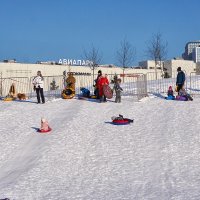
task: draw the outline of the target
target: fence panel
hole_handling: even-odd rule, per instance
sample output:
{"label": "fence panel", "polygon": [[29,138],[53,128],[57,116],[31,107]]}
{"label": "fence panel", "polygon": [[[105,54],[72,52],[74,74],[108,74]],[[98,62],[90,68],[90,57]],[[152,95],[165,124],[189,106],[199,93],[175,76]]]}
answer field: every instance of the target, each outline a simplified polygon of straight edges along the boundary
{"label": "fence panel", "polygon": [[[29,97],[36,97],[36,93],[33,89],[33,84],[32,84],[34,77],[16,77],[2,78],[1,76],[0,81],[0,93],[1,97],[5,97],[9,93],[10,87],[13,83],[15,84],[17,93],[24,93]],[[61,93],[63,89],[64,89],[66,85],[65,83],[66,77],[62,75],[58,76],[44,76],[44,95],[48,97],[61,97]],[[122,74],[118,74],[118,77],[124,80],[121,85],[122,86],[124,91],[123,90],[122,96],[137,96],[137,93],[143,93],[142,89],[141,91],[141,78],[142,74],[126,74],[122,76]],[[75,74],[74,76],[76,80],[75,87],[76,85],[76,94],[80,94],[80,87],[84,87],[90,90],[92,95],[94,92],[94,85],[95,83],[93,79],[97,77],[97,74],[93,75],[89,74],[81,75],[83,74],[77,75]],[[107,74],[110,84],[111,88],[113,88],[113,81],[115,74]]]}
{"label": "fence panel", "polygon": [[16,89],[16,93],[26,93],[24,94],[28,95],[30,90],[29,85],[29,78],[27,77],[12,77],[8,78],[1,78],[0,81],[0,93],[1,97],[4,97],[8,95],[9,93],[10,88],[12,84],[14,84]]}
{"label": "fence panel", "polygon": [[[169,86],[172,86],[173,90],[175,90],[176,82],[176,78],[177,72],[173,72],[172,77],[174,78],[166,78],[162,77],[162,78],[156,80],[155,77],[155,73],[147,73],[147,89],[148,93],[154,93],[156,94],[167,93]],[[188,88],[188,84],[190,81],[190,76],[186,76],[188,75],[185,72],[186,77],[185,86],[183,86],[187,89]]]}
{"label": "fence panel", "polygon": [[[80,88],[83,87],[89,89],[91,93],[94,93],[94,86],[93,88],[94,83],[93,79],[93,75],[89,74],[85,74],[87,75],[74,75],[74,76],[76,80],[75,87],[76,85],[76,94],[80,94]],[[97,76],[98,75],[94,76],[97,77]]]}
{"label": "fence panel", "polygon": [[143,74],[137,77],[137,96],[138,100],[140,100],[145,97],[148,96],[147,89],[147,75],[145,74]]}
{"label": "fence panel", "polygon": [[194,96],[195,95],[200,95],[200,75],[196,75],[196,72],[192,72],[191,74],[190,72],[190,82],[189,82],[190,84],[188,88],[187,88],[190,94]]}
{"label": "fence panel", "polygon": [[[121,86],[123,90],[122,96],[138,97],[136,98],[140,99],[148,94],[146,93],[154,93],[156,94],[167,93],[170,84],[174,90],[176,83],[176,76],[177,72],[173,72],[173,78],[167,78],[159,77],[162,75],[158,75],[159,79],[155,80],[155,73],[147,73],[146,75],[137,73],[135,74],[107,74],[110,84],[111,88],[113,88],[113,81],[115,75],[122,80]],[[5,97],[9,92],[10,88],[13,83],[15,84],[17,93],[25,93],[29,97],[35,97],[36,95],[35,91],[33,91],[33,86],[32,81],[34,77],[29,78],[27,77],[12,77],[4,78],[0,77],[0,96]],[[61,93],[65,86],[66,86],[65,82],[66,78],[62,75],[58,76],[44,76],[44,92],[45,96],[50,97],[61,97]],[[94,76],[90,74],[81,75],[74,75],[76,82],[75,84],[76,88],[76,94],[80,94],[80,88],[84,87],[90,90],[91,94],[95,93],[94,92],[94,84],[95,84],[93,79],[96,79],[97,75],[96,73]],[[197,75],[196,72],[192,72],[188,77],[186,73],[186,78],[185,87],[191,95],[200,95],[200,75]]]}
{"label": "fence panel", "polygon": [[[61,97],[61,93],[64,87],[64,80],[63,76],[44,76],[44,85],[43,92],[44,90],[44,95],[50,97]],[[32,84],[34,77],[31,77],[30,80],[30,96],[35,98],[36,94],[33,89],[33,84]]]}

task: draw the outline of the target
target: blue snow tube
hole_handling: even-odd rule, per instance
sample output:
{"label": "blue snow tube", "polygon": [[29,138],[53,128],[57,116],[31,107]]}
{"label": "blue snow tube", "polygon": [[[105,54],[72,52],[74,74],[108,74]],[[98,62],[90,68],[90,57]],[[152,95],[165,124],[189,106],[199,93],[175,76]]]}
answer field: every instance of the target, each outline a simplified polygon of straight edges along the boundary
{"label": "blue snow tube", "polygon": [[175,100],[175,96],[169,95],[169,96],[164,99],[168,100]]}

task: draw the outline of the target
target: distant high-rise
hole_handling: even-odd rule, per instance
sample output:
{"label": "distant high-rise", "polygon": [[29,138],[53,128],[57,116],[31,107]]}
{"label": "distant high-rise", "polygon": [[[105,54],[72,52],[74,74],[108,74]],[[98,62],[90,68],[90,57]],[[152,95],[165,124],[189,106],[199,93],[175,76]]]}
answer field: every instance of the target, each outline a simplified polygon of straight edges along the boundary
{"label": "distant high-rise", "polygon": [[200,62],[200,47],[195,47],[193,50],[192,54],[192,58],[195,63],[196,63]]}
{"label": "distant high-rise", "polygon": [[182,57],[186,60],[193,60],[193,49],[197,47],[200,47],[200,40],[196,41],[188,42],[185,47],[185,51],[182,56],[184,56]]}

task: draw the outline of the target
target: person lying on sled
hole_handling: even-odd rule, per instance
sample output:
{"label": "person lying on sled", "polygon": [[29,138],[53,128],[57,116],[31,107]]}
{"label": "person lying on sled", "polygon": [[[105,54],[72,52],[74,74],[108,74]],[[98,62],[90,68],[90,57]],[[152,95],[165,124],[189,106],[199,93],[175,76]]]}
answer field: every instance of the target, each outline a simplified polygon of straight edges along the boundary
{"label": "person lying on sled", "polygon": [[193,99],[190,95],[190,94],[187,93],[184,87],[183,87],[179,90],[177,98],[185,98],[185,101],[189,100],[193,101]]}
{"label": "person lying on sled", "polygon": [[116,116],[111,117],[112,120],[128,120],[129,123],[133,123],[133,120],[132,119],[124,118],[122,114],[121,116],[120,113],[118,117]]}
{"label": "person lying on sled", "polygon": [[90,95],[90,90],[87,89],[83,87],[81,87],[80,90],[82,93],[83,97],[88,97],[89,99]]}

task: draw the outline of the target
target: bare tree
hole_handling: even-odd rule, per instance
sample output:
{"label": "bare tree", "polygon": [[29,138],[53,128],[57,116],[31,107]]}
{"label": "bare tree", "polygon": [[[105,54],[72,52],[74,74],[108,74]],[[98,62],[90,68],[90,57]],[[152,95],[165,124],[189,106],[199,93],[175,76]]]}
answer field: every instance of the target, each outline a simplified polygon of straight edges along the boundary
{"label": "bare tree", "polygon": [[85,59],[90,62],[87,63],[87,64],[91,69],[93,72],[93,82],[94,80],[94,72],[97,67],[98,67],[102,60],[102,54],[99,53],[99,49],[95,48],[92,43],[90,50],[89,48],[89,50],[85,50],[84,48],[83,55],[84,59]]}
{"label": "bare tree", "polygon": [[[133,63],[136,53],[136,51],[134,47],[125,39],[122,41],[121,41],[119,50],[117,52],[117,59],[119,66],[121,66],[123,69],[123,76],[124,74],[125,69],[130,68]],[[124,78],[123,79],[124,81]]]}
{"label": "bare tree", "polygon": [[147,46],[146,55],[155,61],[155,68],[156,80],[157,78],[157,65],[160,61],[160,66],[162,71],[164,71],[162,63],[162,62],[165,58],[166,60],[167,52],[168,43],[162,39],[162,34],[160,33],[156,33],[155,35],[154,33],[150,41],[148,41]]}

